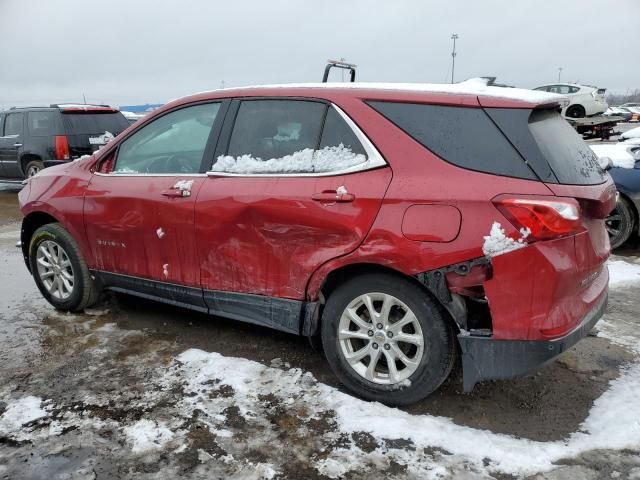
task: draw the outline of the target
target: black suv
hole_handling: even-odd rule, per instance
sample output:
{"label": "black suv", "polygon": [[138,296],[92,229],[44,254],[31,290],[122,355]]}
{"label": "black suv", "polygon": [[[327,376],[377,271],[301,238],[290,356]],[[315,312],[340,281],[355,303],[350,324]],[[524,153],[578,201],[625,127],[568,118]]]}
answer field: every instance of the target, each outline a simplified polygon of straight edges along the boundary
{"label": "black suv", "polygon": [[97,105],[54,105],[47,107],[12,108],[0,113],[0,177],[25,178],[33,175],[46,166],[69,161],[86,154],[90,154],[129,126],[129,123],[120,111],[109,106]]}

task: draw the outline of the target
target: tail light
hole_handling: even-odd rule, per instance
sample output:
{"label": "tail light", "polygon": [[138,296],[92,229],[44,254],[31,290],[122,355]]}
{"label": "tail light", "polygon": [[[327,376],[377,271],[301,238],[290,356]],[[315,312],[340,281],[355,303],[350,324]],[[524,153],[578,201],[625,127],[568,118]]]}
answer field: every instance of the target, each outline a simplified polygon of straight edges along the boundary
{"label": "tail light", "polygon": [[55,136],[55,149],[56,159],[61,160],[70,160],[70,153],[69,149],[68,140],[66,136]]}
{"label": "tail light", "polygon": [[494,204],[509,221],[518,229],[529,229],[529,240],[545,240],[568,235],[582,230],[581,212],[579,204],[574,198],[540,199],[508,197],[503,197],[494,200]]}

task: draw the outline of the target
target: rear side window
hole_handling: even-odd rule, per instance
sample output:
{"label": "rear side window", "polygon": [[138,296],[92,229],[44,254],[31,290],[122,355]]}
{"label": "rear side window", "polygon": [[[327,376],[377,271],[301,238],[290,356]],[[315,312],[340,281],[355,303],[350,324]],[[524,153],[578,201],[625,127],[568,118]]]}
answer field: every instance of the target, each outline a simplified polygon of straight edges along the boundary
{"label": "rear side window", "polygon": [[5,123],[4,134],[5,136],[16,135],[22,135],[24,127],[23,126],[23,121],[24,115],[21,111],[20,113],[11,113],[6,116]]}
{"label": "rear side window", "polygon": [[553,110],[534,110],[529,117],[528,123],[529,129],[539,149],[549,164],[560,183],[580,185],[587,184],[598,184],[606,181],[606,173],[601,168],[594,153],[566,120],[562,118],[558,112]]}
{"label": "rear side window", "polygon": [[456,107],[436,105],[373,101],[368,104],[428,149],[446,161],[463,168],[498,175],[526,179],[538,180],[519,154],[481,108]]}
{"label": "rear side window", "polygon": [[247,100],[240,103],[229,143],[227,155],[218,156],[211,171],[238,174],[295,174],[337,172],[364,163],[367,159],[363,146],[350,128],[334,108],[322,102],[302,100]]}
{"label": "rear side window", "polygon": [[62,115],[66,131],[68,135],[94,135],[103,134],[107,132],[117,135],[129,126],[129,124],[121,112],[93,113],[78,112],[70,113],[63,112]]}
{"label": "rear side window", "polygon": [[58,113],[54,111],[34,111],[32,112],[28,112],[27,117],[28,131],[31,136],[40,137],[58,135],[57,126]]}

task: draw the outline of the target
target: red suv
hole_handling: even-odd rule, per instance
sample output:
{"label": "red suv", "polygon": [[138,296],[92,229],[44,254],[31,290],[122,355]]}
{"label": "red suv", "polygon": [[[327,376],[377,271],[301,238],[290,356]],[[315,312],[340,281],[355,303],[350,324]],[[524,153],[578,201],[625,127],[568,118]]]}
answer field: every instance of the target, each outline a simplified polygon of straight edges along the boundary
{"label": "red suv", "polygon": [[89,158],[46,169],[26,182],[19,199],[24,217],[21,238],[25,261],[44,297],[58,309],[76,311],[95,303],[105,288],[306,336],[320,335],[329,364],[346,387],[363,397],[395,405],[414,402],[434,391],[448,377],[457,355],[461,354],[466,391],[480,380],[508,378],[523,374],[557,356],[584,336],[604,312],[607,299],[609,241],[603,220],[615,204],[615,187],[586,145],[559,114],[561,97],[549,93],[483,86],[472,82],[452,86],[351,84],[259,87],[201,93],[170,103],[134,125]]}

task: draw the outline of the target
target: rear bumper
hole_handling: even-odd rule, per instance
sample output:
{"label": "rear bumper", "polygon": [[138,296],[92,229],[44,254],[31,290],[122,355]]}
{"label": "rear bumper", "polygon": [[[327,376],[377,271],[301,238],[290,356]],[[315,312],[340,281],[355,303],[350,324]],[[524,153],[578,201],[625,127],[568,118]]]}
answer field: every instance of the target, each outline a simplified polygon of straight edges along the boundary
{"label": "rear bumper", "polygon": [[470,392],[477,382],[485,380],[506,379],[521,376],[549,362],[570,348],[587,335],[603,314],[607,306],[608,292],[606,289],[601,298],[583,318],[579,325],[565,336],[550,341],[516,340],[499,340],[488,337],[477,337],[458,335],[460,345],[462,353],[464,392]]}

